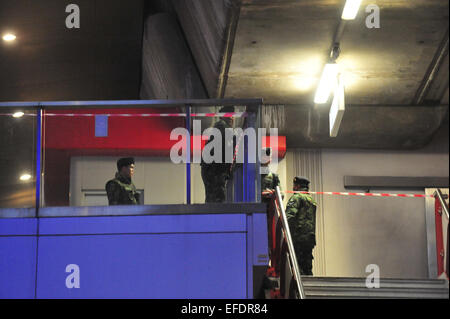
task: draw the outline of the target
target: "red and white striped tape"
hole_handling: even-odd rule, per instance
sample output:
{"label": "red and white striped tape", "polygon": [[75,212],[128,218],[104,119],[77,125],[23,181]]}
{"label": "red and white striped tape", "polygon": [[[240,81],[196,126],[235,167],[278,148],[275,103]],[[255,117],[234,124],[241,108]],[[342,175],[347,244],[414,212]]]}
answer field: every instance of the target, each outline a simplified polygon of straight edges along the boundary
{"label": "red and white striped tape", "polygon": [[[293,194],[298,193],[302,194],[319,195],[329,195],[350,196],[354,196],[377,197],[390,197],[411,198],[434,198],[434,196],[432,195],[414,194],[402,194],[380,193],[365,193],[343,192],[319,192],[299,191],[282,191],[282,193],[286,193]],[[265,191],[264,190],[263,195],[268,195],[272,193],[269,191]]]}
{"label": "red and white striped tape", "polygon": [[[186,117],[186,113],[157,113],[143,114],[139,113],[121,114],[105,114],[83,113],[44,113],[44,116],[53,117],[93,117],[99,115],[99,116],[118,117]],[[193,113],[189,116],[194,117],[224,117],[228,118],[239,117],[246,117],[248,112],[227,112],[225,113]],[[22,116],[36,116],[36,114],[32,113],[27,113]],[[0,114],[0,115],[7,116],[13,116],[12,112],[7,114]]]}

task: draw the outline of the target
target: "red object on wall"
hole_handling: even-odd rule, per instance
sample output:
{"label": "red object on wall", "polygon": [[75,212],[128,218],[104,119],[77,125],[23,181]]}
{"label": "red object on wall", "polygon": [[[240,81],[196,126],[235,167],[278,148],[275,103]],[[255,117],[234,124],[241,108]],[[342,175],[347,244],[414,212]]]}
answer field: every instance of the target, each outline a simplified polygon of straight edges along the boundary
{"label": "red object on wall", "polygon": [[[278,158],[281,159],[285,157],[286,151],[286,137],[284,136],[278,136],[277,142]],[[270,136],[266,136],[262,141],[262,147],[270,147],[275,148],[274,145],[271,145]]]}
{"label": "red object on wall", "polygon": [[[167,117],[152,118],[135,116],[131,117],[108,117],[108,137],[95,137],[95,117],[72,116],[74,117],[45,117],[44,124],[45,148],[49,149],[70,150],[77,155],[118,155],[131,152],[135,155],[162,156],[168,156],[172,147],[179,140],[170,140],[170,134],[174,128],[185,127],[185,118]],[[148,109],[114,109],[110,110],[94,109],[78,109],[76,110],[52,111],[52,113],[59,114],[69,113],[74,114],[81,114],[85,113],[94,114],[134,114],[149,113]],[[286,151],[286,140],[285,136],[278,136],[278,158],[284,158]],[[177,109],[151,109],[152,113],[163,113],[177,112]],[[271,146],[270,137],[266,136],[262,142],[262,147]],[[201,148],[205,145],[206,141],[202,139]],[[191,151],[193,148],[193,137],[191,137]]]}
{"label": "red object on wall", "polygon": [[[45,138],[45,147],[53,149],[79,150],[78,153],[87,154],[97,153],[98,154],[113,154],[120,150],[130,150],[143,151],[142,154],[156,154],[166,153],[175,142],[170,140],[170,133],[174,127],[184,127],[184,118],[148,118],[136,116],[132,117],[110,117],[108,120],[108,137],[95,137],[95,117],[89,117],[75,116],[73,117],[46,117],[44,122]],[[106,110],[98,109],[94,110],[90,109],[82,109],[84,110],[56,111],[52,111],[52,113],[68,113],[79,114],[83,113],[100,114],[118,114],[122,113],[131,114],[149,113],[148,109],[120,109]],[[175,111],[166,109],[162,110],[155,109],[151,109],[151,112],[155,113]],[[97,150],[101,152],[92,152],[92,150]]]}

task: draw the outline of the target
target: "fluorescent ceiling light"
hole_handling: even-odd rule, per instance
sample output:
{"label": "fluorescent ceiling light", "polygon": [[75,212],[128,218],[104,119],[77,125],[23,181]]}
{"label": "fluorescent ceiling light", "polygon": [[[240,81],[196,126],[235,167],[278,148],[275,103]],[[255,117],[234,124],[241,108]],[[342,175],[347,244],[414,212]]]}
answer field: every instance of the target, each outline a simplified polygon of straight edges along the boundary
{"label": "fluorescent ceiling light", "polygon": [[15,118],[19,118],[23,116],[25,114],[22,112],[15,112],[12,116]]}
{"label": "fluorescent ceiling light", "polygon": [[340,74],[338,77],[338,84],[335,89],[333,101],[331,106],[329,115],[330,133],[330,137],[337,137],[340,126],[345,110],[345,90],[343,76]]}
{"label": "fluorescent ceiling light", "polygon": [[2,37],[4,41],[10,42],[15,40],[16,38],[17,37],[13,34],[10,33],[3,35],[3,37]]}
{"label": "fluorescent ceiling light", "polygon": [[342,19],[345,20],[353,20],[355,19],[362,1],[363,0],[346,0],[346,2],[342,15]]}
{"label": "fluorescent ceiling light", "polygon": [[331,92],[335,87],[337,82],[338,66],[336,63],[330,63],[325,65],[318,87],[315,94],[314,103],[319,104],[323,104],[327,102]]}
{"label": "fluorescent ceiling light", "polygon": [[29,174],[24,174],[20,176],[20,180],[23,181],[27,181],[31,179],[31,175]]}

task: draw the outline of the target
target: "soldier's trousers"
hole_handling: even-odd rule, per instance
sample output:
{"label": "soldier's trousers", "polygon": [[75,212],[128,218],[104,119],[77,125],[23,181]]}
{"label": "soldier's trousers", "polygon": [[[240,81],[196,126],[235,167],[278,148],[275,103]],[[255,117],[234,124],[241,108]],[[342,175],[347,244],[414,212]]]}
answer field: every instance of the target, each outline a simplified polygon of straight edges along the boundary
{"label": "soldier's trousers", "polygon": [[229,174],[229,170],[228,166],[224,168],[219,167],[210,165],[203,165],[201,168],[201,173],[203,181],[205,188],[205,193],[206,197],[205,201],[206,203],[219,202],[225,202],[226,198],[226,187],[227,181]]}
{"label": "soldier's trousers", "polygon": [[291,232],[293,243],[297,259],[298,264],[302,275],[312,275],[312,264],[313,256],[312,252],[316,244],[315,234],[309,232],[303,233],[301,230],[293,228]]}
{"label": "soldier's trousers", "polygon": [[[297,260],[300,270],[301,275],[313,275],[312,270],[312,261],[313,259],[312,248],[307,250],[295,249]],[[295,244],[294,242],[294,246],[296,246]]]}

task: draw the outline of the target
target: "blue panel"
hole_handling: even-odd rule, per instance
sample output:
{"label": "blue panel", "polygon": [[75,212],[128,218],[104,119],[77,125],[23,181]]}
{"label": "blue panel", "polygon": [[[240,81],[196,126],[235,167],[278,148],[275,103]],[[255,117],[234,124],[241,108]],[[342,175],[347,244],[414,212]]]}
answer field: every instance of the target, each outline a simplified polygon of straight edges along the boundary
{"label": "blue panel", "polygon": [[148,233],[207,232],[224,232],[237,231],[246,232],[246,225],[245,214],[218,214],[213,215],[163,215],[99,217],[77,217],[55,218],[44,218],[40,219],[40,235],[65,234],[92,234],[133,233]]}
{"label": "blue panel", "polygon": [[7,218],[3,219],[0,219],[0,236],[15,235],[36,235],[37,227],[37,219],[33,218]]}
{"label": "blue panel", "polygon": [[[240,298],[246,298],[246,233],[228,233],[226,234],[175,234],[153,235],[111,235],[89,236],[52,236],[40,238],[37,297],[42,298]],[[66,288],[66,267],[69,263],[79,265],[80,288]]]}
{"label": "blue panel", "polygon": [[27,299],[34,298],[35,290],[36,253],[36,237],[0,237],[0,299],[13,298]]}
{"label": "blue panel", "polygon": [[246,253],[247,263],[247,294],[249,299],[253,299],[253,245],[253,215],[247,215],[247,231],[248,237]]}
{"label": "blue panel", "polygon": [[243,168],[245,164],[244,164],[237,169],[234,175],[233,181],[234,183],[234,202],[236,203],[245,201],[243,199]]}
{"label": "blue panel", "polygon": [[268,252],[268,241],[267,218],[267,214],[253,214],[253,229],[252,227],[253,233],[248,237],[253,239],[253,265],[268,265],[269,261]]}
{"label": "blue panel", "polygon": [[95,115],[95,137],[107,137],[108,135],[108,116],[106,115]]}

